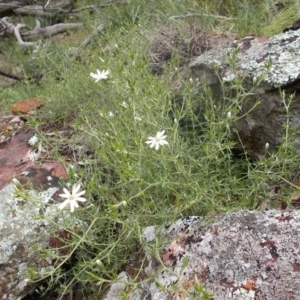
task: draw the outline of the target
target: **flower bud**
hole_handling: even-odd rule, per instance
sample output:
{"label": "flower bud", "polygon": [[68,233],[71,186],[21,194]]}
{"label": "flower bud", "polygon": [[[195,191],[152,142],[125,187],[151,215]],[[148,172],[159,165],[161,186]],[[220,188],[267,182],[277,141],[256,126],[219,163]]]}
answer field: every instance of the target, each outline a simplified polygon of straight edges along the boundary
{"label": "flower bud", "polygon": [[97,265],[101,267],[103,267],[103,262],[102,264],[101,260],[97,259],[96,262]]}
{"label": "flower bud", "polygon": [[266,143],[265,146],[265,150],[268,150],[269,148],[269,143]]}

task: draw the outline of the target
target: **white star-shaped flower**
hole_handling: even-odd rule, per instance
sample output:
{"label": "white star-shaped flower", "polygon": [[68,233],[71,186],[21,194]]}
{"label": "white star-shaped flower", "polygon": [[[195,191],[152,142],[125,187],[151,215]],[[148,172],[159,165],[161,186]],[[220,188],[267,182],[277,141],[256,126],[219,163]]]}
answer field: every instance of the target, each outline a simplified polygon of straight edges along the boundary
{"label": "white star-shaped flower", "polygon": [[136,115],[134,117],[135,122],[136,121],[141,121],[142,119],[142,118]]}
{"label": "white star-shaped flower", "polygon": [[149,137],[147,141],[145,143],[149,144],[150,148],[156,147],[155,148],[155,150],[158,150],[160,146],[166,145],[169,143],[165,140],[167,136],[168,135],[164,135],[165,131],[165,130],[157,132],[157,133],[155,137]]}
{"label": "white star-shaped flower", "polygon": [[38,158],[38,153],[37,153],[33,151],[31,151],[28,155],[28,160],[32,161],[33,162],[37,160]]}
{"label": "white star-shaped flower", "polygon": [[37,136],[35,135],[31,137],[28,141],[29,145],[34,146],[38,141],[39,140]]}
{"label": "white star-shaped flower", "polygon": [[75,184],[72,189],[72,193],[71,193],[65,188],[63,188],[64,194],[60,194],[59,196],[63,198],[66,198],[66,200],[58,206],[60,210],[61,209],[64,209],[69,203],[70,207],[70,211],[73,212],[75,208],[77,208],[79,207],[78,200],[79,202],[83,202],[87,201],[85,198],[81,197],[84,193],[85,195],[85,191],[80,191],[81,184]]}
{"label": "white star-shaped flower", "polygon": [[107,79],[109,74],[109,70],[105,70],[101,71],[98,69],[97,68],[97,73],[92,73],[91,71],[90,76],[95,79],[95,82],[97,82],[102,79]]}
{"label": "white star-shaped flower", "polygon": [[128,106],[126,102],[124,100],[120,105],[124,107],[125,108],[129,107]]}

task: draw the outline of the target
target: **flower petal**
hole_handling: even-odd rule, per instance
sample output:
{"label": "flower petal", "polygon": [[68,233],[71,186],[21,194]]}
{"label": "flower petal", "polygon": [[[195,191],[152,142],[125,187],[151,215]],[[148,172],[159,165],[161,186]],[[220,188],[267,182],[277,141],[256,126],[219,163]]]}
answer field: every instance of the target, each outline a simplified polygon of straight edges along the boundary
{"label": "flower petal", "polygon": [[61,203],[58,207],[58,208],[62,210],[63,209],[68,205],[70,201],[69,200],[65,200],[65,201]]}
{"label": "flower petal", "polygon": [[77,192],[75,196],[76,198],[81,196],[85,194],[86,191],[85,190],[78,193]]}
{"label": "flower petal", "polygon": [[76,201],[82,202],[86,202],[88,200],[86,198],[80,197],[76,197]]}
{"label": "flower petal", "polygon": [[74,212],[74,209],[79,207],[78,203],[76,201],[72,201],[70,204],[70,211],[73,212]]}
{"label": "flower petal", "polygon": [[144,143],[149,144],[153,143],[153,140],[149,140]]}
{"label": "flower petal", "polygon": [[75,196],[80,189],[81,185],[82,184],[76,184],[78,185],[75,184],[72,189],[72,194],[75,198]]}
{"label": "flower petal", "polygon": [[158,139],[162,138],[165,138],[167,136],[163,137],[163,136],[165,132],[165,130],[162,131],[157,133],[156,138],[160,138]]}
{"label": "flower petal", "polygon": [[71,213],[73,213],[75,208],[74,205],[74,203],[70,203],[70,209]]}
{"label": "flower petal", "polygon": [[64,194],[59,194],[60,197],[65,198],[69,198],[71,195],[69,191],[65,188],[63,188],[63,190]]}

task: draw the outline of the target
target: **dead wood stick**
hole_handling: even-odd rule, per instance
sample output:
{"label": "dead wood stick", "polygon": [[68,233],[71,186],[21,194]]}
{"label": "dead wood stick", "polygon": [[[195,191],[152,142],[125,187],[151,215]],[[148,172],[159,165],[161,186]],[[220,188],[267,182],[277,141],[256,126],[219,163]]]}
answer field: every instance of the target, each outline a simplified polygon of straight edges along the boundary
{"label": "dead wood stick", "polygon": [[33,42],[24,42],[21,37],[20,32],[20,28],[26,27],[26,25],[24,24],[17,24],[14,28],[14,33],[16,37],[19,44],[20,45],[24,47],[29,47],[36,48],[37,46],[37,44]]}
{"label": "dead wood stick", "polygon": [[20,14],[24,15],[39,16],[53,17],[60,13],[67,14],[71,12],[74,7],[74,0],[63,0],[58,3],[50,6],[49,5],[45,6],[39,5],[28,5],[20,7],[14,10],[14,12]]}
{"label": "dead wood stick", "polygon": [[0,75],[1,75],[8,78],[14,79],[20,81],[24,79],[26,79],[22,76],[18,76],[10,73],[5,72],[0,70]]}
{"label": "dead wood stick", "polygon": [[79,55],[83,48],[88,45],[91,41],[96,35],[104,30],[104,26],[105,25],[101,24],[94,30],[93,31],[80,45],[79,47],[70,49],[71,50],[69,54],[71,56],[72,56],[71,60],[75,60]]}
{"label": "dead wood stick", "polygon": [[[44,27],[46,28],[41,28],[41,22],[36,18],[36,24],[35,29],[20,33],[20,29],[27,26],[23,24],[17,24],[16,26],[7,21],[9,19],[6,17],[1,19],[0,21],[9,33],[11,33],[15,35],[19,44],[24,47],[30,47],[37,48],[37,42],[24,42],[22,38],[33,38],[38,39],[43,38],[65,32],[65,31],[77,29],[82,27],[84,23],[61,23],[50,26]],[[90,40],[85,41],[85,43],[89,43],[89,42],[93,37],[96,33],[94,33]]]}
{"label": "dead wood stick", "polygon": [[0,21],[3,25],[5,27],[5,31],[7,31],[12,34],[14,33],[14,27],[16,27],[12,24],[8,22],[9,17],[4,17],[0,19]]}
{"label": "dead wood stick", "polygon": [[57,34],[65,32],[65,31],[77,29],[83,26],[83,23],[60,23],[55,25],[44,27],[46,28],[36,27],[32,30],[22,33],[22,36],[26,38],[43,38],[48,36],[52,36]]}
{"label": "dead wood stick", "polygon": [[101,24],[81,43],[80,47],[84,47],[89,44],[94,37],[99,33],[100,33],[104,30],[104,26],[105,25]]}
{"label": "dead wood stick", "polygon": [[39,6],[27,6],[25,7],[21,7],[17,9],[14,10],[14,12],[20,14],[24,15],[28,15],[38,17],[50,17],[52,18],[60,14],[65,15],[72,16],[77,18],[81,17],[79,15],[75,13],[71,13],[71,11],[70,9],[66,9],[58,8],[54,9],[44,10],[44,8]]}

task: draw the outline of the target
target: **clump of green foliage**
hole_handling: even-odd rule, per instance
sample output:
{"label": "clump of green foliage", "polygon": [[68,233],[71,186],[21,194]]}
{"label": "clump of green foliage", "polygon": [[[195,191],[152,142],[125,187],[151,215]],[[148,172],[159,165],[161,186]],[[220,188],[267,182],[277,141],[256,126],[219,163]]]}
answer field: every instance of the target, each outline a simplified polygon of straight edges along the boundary
{"label": "clump of green foliage", "polygon": [[[74,216],[84,222],[85,226],[72,234],[72,239],[65,241],[72,250],[62,258],[69,262],[69,268],[58,267],[50,271],[51,282],[62,295],[74,286],[92,299],[103,293],[108,283],[113,282],[136,248],[143,244],[142,230],[146,225],[160,225],[186,215],[204,215],[242,209],[257,209],[268,198],[269,184],[283,179],[288,180],[297,169],[298,159],[293,149],[293,130],[286,125],[286,134],[278,153],[266,155],[254,164],[245,153],[245,159],[234,159],[232,152],[234,145],[231,135],[231,127],[237,119],[238,108],[245,97],[242,86],[243,82],[234,82],[239,93],[220,108],[216,106],[209,90],[195,96],[193,83],[188,73],[182,74],[180,53],[170,57],[161,76],[153,75],[149,68],[149,42],[145,34],[146,30],[154,30],[163,23],[179,29],[192,23],[210,32],[230,29],[234,34],[258,33],[259,22],[265,21],[265,10],[273,5],[272,1],[138,1],[109,6],[98,16],[106,27],[106,31],[93,41],[82,53],[79,60],[72,61],[67,54],[68,42],[51,44],[34,55],[36,64],[44,70],[43,79],[36,85],[26,82],[0,92],[2,98],[11,99],[9,103],[20,98],[41,97],[47,104],[37,117],[31,117],[28,123],[36,128],[68,129],[72,131],[67,140],[64,136],[44,137],[43,146],[51,156],[61,160],[63,144],[76,151],[78,166],[69,173],[69,178],[72,183],[82,182],[88,201],[74,212]],[[166,132],[168,144],[155,150],[145,143],[149,137],[162,130]],[[30,57],[17,49],[11,48],[10,57],[20,63],[20,67],[24,73],[28,72]],[[185,82],[180,92],[183,98],[182,105],[174,105],[174,78]],[[110,71],[109,78],[95,83],[89,74],[97,69]],[[213,16],[206,15],[169,21],[169,17],[194,12],[202,12]],[[86,18],[87,28],[92,30],[98,21],[87,14]],[[283,95],[288,119],[290,100]],[[193,109],[201,102],[202,119]],[[72,231],[67,225],[59,224],[62,229]],[[182,126],[187,119],[189,123],[188,130]],[[34,272],[31,280],[39,279]],[[221,20],[220,15],[230,18]],[[270,200],[269,206],[276,205]]]}
{"label": "clump of green foliage", "polygon": [[280,33],[286,28],[290,26],[300,18],[300,16],[299,3],[294,2],[290,3],[284,7],[280,10],[278,12],[273,18],[272,16],[270,23],[265,26],[263,26],[259,32],[263,35],[269,37],[276,34]]}

